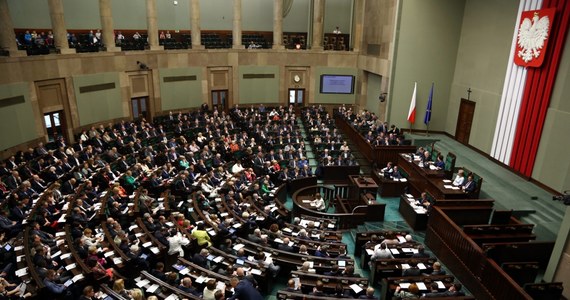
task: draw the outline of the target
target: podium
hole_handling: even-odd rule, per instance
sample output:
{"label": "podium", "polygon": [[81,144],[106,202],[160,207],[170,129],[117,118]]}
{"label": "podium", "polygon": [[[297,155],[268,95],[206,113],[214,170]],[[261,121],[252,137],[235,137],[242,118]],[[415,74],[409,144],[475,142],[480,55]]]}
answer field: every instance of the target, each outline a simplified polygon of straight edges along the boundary
{"label": "podium", "polygon": [[375,201],[377,196],[378,186],[372,177],[368,176],[354,175],[349,175],[350,183],[349,199],[356,199],[361,200],[364,204],[369,204],[370,200]]}

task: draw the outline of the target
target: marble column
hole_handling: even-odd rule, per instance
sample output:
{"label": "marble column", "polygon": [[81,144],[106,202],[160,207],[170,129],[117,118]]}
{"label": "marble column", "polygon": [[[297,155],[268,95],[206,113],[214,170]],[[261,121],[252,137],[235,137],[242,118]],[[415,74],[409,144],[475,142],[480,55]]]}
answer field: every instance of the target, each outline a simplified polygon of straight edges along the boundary
{"label": "marble column", "polygon": [[157,18],[156,0],[146,0],[147,16],[147,29],[149,49],[152,50],[163,50],[163,46],[159,46]]}
{"label": "marble column", "polygon": [[6,0],[0,0],[0,49],[8,52],[9,56],[25,56],[27,55],[25,51],[19,51],[17,47],[15,34],[12,21],[10,14],[8,5]]}
{"label": "marble column", "polygon": [[274,0],[274,11],[273,34],[273,49],[284,49],[283,40],[283,0]]}
{"label": "marble column", "polygon": [[242,15],[242,1],[240,0],[233,0],[234,4],[233,9],[233,29],[232,33],[233,39],[233,43],[232,48],[235,49],[243,49],[244,47],[242,44],[242,21],[241,23]]}
{"label": "marble column", "polygon": [[191,31],[192,45],[192,49],[204,49],[204,45],[201,45],[201,39],[200,16],[201,15],[200,8],[200,0],[191,0]]}
{"label": "marble column", "polygon": [[324,15],[325,0],[314,0],[313,5],[314,3],[313,10],[313,24],[312,39],[312,43],[311,50],[323,50],[322,40],[323,40]]}
{"label": "marble column", "polygon": [[107,52],[114,52],[122,50],[115,46],[115,38],[113,22],[111,4],[111,0],[99,0],[100,15],[102,28],[102,39],[105,46]]}
{"label": "marble column", "polygon": [[51,20],[54,37],[54,43],[60,54],[64,54],[75,53],[75,49],[70,49],[67,38],[67,30],[65,25],[64,12],[62,0],[48,0],[49,9]]}
{"label": "marble column", "polygon": [[364,22],[364,9],[365,5],[364,0],[355,0],[354,5],[354,21],[353,32],[351,33],[352,39],[351,45],[353,49],[353,51],[357,52],[361,52],[363,34],[364,32],[363,26]]}

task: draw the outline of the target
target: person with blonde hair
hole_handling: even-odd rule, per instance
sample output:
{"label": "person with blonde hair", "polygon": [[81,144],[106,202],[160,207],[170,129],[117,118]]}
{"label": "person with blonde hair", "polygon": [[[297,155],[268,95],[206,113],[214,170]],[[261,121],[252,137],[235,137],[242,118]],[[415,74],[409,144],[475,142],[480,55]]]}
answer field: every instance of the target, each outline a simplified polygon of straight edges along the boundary
{"label": "person with blonde hair", "polygon": [[122,296],[128,299],[131,298],[131,293],[126,289],[125,288],[124,279],[120,278],[116,280],[115,279],[113,286],[113,290]]}
{"label": "person with blonde hair", "polygon": [[135,300],[145,300],[142,290],[136,288],[132,290],[130,294],[132,299]]}

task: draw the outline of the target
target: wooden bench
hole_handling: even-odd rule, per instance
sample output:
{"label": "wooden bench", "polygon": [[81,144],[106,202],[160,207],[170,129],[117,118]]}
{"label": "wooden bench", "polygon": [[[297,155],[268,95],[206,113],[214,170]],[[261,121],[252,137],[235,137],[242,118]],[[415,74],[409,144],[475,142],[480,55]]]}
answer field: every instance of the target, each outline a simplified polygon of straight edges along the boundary
{"label": "wooden bench", "polygon": [[508,242],[486,243],[482,243],[482,249],[487,257],[494,260],[499,265],[506,262],[519,262],[534,261],[538,262],[541,269],[546,269],[555,244],[555,241],[533,241],[529,242]]}

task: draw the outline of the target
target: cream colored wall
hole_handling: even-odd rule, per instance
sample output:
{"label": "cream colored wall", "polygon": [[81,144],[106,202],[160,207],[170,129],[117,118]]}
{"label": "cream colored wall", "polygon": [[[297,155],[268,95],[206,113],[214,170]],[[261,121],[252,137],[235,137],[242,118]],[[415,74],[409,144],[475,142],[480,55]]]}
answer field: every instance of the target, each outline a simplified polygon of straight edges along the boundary
{"label": "cream colored wall", "polygon": [[[177,0],[178,4],[174,5],[172,0],[167,1],[163,1],[157,0],[157,21],[159,30],[191,30],[191,9],[190,0]],[[146,18],[144,23],[146,28]]]}
{"label": "cream colored wall", "polygon": [[324,32],[325,33],[332,33],[335,29],[338,26],[342,33],[350,33],[352,4],[354,0],[326,0],[325,5]]}
{"label": "cream colored wall", "polygon": [[[504,81],[518,7],[518,0],[467,0],[464,15],[454,75],[449,96],[449,104],[447,112],[447,118],[444,127],[445,131],[453,135],[455,133],[460,101],[462,97],[467,99],[467,89],[472,89],[470,100],[477,102],[470,137],[469,144],[487,153],[491,150],[496,120],[498,113]],[[438,111],[436,105],[434,112]]]}
{"label": "cream colored wall", "polygon": [[[570,159],[568,159],[568,155],[570,147],[570,141],[568,132],[570,128],[570,93],[570,51],[565,51],[562,57],[552,95],[550,105],[548,109],[532,176],[535,179],[558,191],[570,190]],[[570,32],[566,39],[565,50],[570,49]]]}
{"label": "cream colored wall", "polygon": [[25,102],[0,108],[1,131],[0,146],[0,151],[40,137],[36,131],[35,122],[38,121],[34,116],[33,105],[37,106],[37,101],[33,104],[30,95],[31,84],[26,83],[12,83],[14,84],[0,85],[0,99],[3,99],[20,96],[24,96]]}
{"label": "cream colored wall", "polygon": [[449,102],[449,89],[453,79],[462,23],[465,1],[451,0],[410,0],[401,2],[401,15],[398,26],[397,47],[388,107],[388,122],[395,124],[403,128],[409,128],[407,117],[415,81],[418,83],[416,108],[416,122],[413,128],[423,130],[427,129],[423,122],[430,89],[433,81],[435,85],[430,130],[444,130],[448,113],[447,109]]}
{"label": "cream colored wall", "polygon": [[[81,126],[129,116],[128,112],[124,111],[121,96],[121,86],[119,80],[119,74],[115,72],[101,73],[94,74],[73,76],[73,82],[78,113],[79,123]],[[109,83],[114,83],[116,88],[82,93],[79,91],[83,87]]]}
{"label": "cream colored wall", "polygon": [[[254,66],[250,65],[244,66],[243,65],[238,67],[239,97],[239,103],[247,104],[254,103],[279,103],[280,70],[279,66]],[[253,78],[247,79],[242,77],[245,74],[256,74],[273,75],[275,78]]]}
{"label": "cream colored wall", "polygon": [[[204,102],[202,89],[203,83],[202,72],[202,68],[196,67],[190,68],[181,68],[171,69],[167,68],[159,70],[160,91],[161,97],[161,109],[164,111],[189,108],[190,107],[199,107]],[[172,76],[196,76],[196,80],[190,81],[164,82],[164,78]]]}
{"label": "cream colored wall", "polygon": [[283,19],[283,32],[307,32],[309,27],[309,6],[311,2],[310,0],[294,0],[291,9],[287,15]]}

